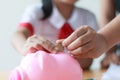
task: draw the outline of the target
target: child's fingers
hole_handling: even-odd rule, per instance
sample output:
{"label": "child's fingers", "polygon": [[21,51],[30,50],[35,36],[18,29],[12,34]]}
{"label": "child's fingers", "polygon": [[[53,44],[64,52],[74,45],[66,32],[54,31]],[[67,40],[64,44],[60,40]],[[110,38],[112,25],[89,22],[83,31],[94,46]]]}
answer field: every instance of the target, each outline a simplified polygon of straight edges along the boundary
{"label": "child's fingers", "polygon": [[[91,44],[92,41],[90,40],[94,38],[93,37],[95,36],[95,31],[93,31],[90,27],[89,30],[83,35],[82,35],[72,42],[67,48],[67,49],[72,50],[76,49],[83,46],[84,45],[88,46],[88,45],[90,46],[86,48],[87,51],[90,47],[91,49],[91,46],[95,46]],[[89,45],[90,44],[92,45]],[[87,50],[87,48],[88,48],[88,49]]]}
{"label": "child's fingers", "polygon": [[94,49],[94,45],[91,45],[91,43],[88,43],[86,44],[81,47],[79,47],[74,50],[70,51],[70,53],[74,54],[74,55],[87,53],[89,51],[93,49]]}
{"label": "child's fingers", "polygon": [[66,39],[60,39],[55,42],[58,44],[62,44],[62,42]]}
{"label": "child's fingers", "polygon": [[55,44],[54,44],[48,40],[45,41],[45,46],[43,43],[44,48],[51,52],[54,51],[55,47]]}
{"label": "child's fingers", "polygon": [[60,44],[56,44],[54,51],[53,50],[54,53],[59,52],[63,52],[64,50],[64,46],[63,48],[62,44],[58,43]]}
{"label": "child's fingers", "polygon": [[54,44],[50,41],[46,39],[42,40],[39,41],[42,41],[38,43],[42,46],[42,47],[50,52],[54,51],[55,47],[55,44]]}
{"label": "child's fingers", "polygon": [[43,37],[39,36],[34,36],[34,48],[35,46],[38,50],[42,50],[49,51],[51,52],[54,47],[53,43]]}
{"label": "child's fingers", "polygon": [[64,46],[68,46],[70,44],[79,37],[87,32],[86,27],[87,26],[83,26],[79,28],[74,32],[67,38],[63,41],[62,45]]}
{"label": "child's fingers", "polygon": [[97,50],[89,50],[88,52],[81,54],[73,55],[74,57],[78,59],[83,58],[96,58],[100,55],[98,54],[97,56],[96,51]]}
{"label": "child's fingers", "polygon": [[35,49],[37,48],[32,47],[26,52],[30,53],[34,53],[39,50]]}
{"label": "child's fingers", "polygon": [[35,48],[38,50],[45,50],[41,45],[37,44],[36,44]]}

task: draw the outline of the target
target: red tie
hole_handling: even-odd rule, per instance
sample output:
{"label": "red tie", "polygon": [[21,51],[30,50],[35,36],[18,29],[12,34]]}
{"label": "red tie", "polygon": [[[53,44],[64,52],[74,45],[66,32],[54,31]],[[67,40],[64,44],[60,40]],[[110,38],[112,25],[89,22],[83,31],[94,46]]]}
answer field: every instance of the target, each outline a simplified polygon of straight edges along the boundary
{"label": "red tie", "polygon": [[59,39],[63,39],[68,37],[74,30],[68,23],[65,23],[61,29],[60,30],[59,35]]}

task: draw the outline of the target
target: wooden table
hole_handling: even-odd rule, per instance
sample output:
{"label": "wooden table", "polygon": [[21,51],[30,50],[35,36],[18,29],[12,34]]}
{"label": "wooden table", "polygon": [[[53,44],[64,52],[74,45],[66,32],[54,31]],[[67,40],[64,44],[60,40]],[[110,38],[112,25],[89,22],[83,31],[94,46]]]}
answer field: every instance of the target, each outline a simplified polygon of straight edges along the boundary
{"label": "wooden table", "polygon": [[107,70],[86,70],[88,71],[84,71],[83,74],[83,79],[95,78],[97,80],[101,80],[101,78],[103,75],[103,73]]}
{"label": "wooden table", "polygon": [[0,80],[9,80],[9,78],[10,72],[6,72],[8,71],[4,72],[0,72]]}
{"label": "wooden table", "polygon": [[[83,74],[83,80],[90,78],[94,78],[98,80],[101,80],[102,74],[107,70],[86,70],[88,71],[84,71]],[[8,80],[9,78],[10,72],[0,72],[0,80]]]}

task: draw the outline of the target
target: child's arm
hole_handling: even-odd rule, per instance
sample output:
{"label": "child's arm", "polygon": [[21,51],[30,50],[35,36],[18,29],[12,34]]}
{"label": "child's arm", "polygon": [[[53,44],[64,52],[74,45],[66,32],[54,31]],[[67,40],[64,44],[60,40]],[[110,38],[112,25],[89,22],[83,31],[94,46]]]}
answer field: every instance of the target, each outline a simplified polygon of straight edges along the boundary
{"label": "child's arm", "polygon": [[23,27],[20,28],[16,30],[18,31],[15,32],[13,36],[12,43],[14,47],[17,51],[23,55],[25,55],[24,51],[23,50],[24,48],[23,47],[26,42],[27,38],[31,35],[31,33],[27,28]]}
{"label": "child's arm", "polygon": [[13,37],[13,44],[17,51],[24,55],[26,55],[26,53],[31,52],[29,53],[34,53],[39,50],[42,50],[52,52],[59,52],[64,50],[62,49],[61,51],[61,48],[55,44],[54,44],[48,40],[41,36],[36,35],[30,36],[31,34],[31,32],[27,29],[23,27],[20,28],[20,29],[16,31]]}
{"label": "child's arm", "polygon": [[114,19],[113,19],[110,23],[105,26],[106,27],[102,29],[97,33],[103,35],[104,36],[106,41],[107,41],[108,47],[108,49],[112,47],[114,45],[120,42],[120,36],[119,38],[120,34],[120,15],[119,15]]}
{"label": "child's arm", "polygon": [[115,16],[116,12],[115,5],[115,0],[101,0],[101,5],[100,18],[100,26],[103,27],[107,24],[114,18],[115,18],[116,14]]}
{"label": "child's arm", "polygon": [[64,40],[59,42],[62,42],[63,46],[66,46],[69,51],[75,56],[79,56],[79,58],[94,58],[98,57],[103,53],[119,42],[120,42],[120,26],[119,28],[120,24],[120,15],[118,15],[115,19],[103,28],[96,33],[94,30],[87,26],[84,26],[78,29],[72,34],[67,38]]}
{"label": "child's arm", "polygon": [[[105,27],[105,25],[109,23],[111,21],[113,20],[111,19],[114,19],[116,15],[116,13],[115,2],[117,1],[113,0],[101,0],[101,5],[100,18],[100,25],[101,27]],[[111,48],[111,49],[107,51],[105,56],[101,63],[102,68],[108,68],[109,64],[111,63],[112,59],[111,57],[113,57],[113,55],[116,55],[116,50],[117,46],[115,44],[115,46]]]}

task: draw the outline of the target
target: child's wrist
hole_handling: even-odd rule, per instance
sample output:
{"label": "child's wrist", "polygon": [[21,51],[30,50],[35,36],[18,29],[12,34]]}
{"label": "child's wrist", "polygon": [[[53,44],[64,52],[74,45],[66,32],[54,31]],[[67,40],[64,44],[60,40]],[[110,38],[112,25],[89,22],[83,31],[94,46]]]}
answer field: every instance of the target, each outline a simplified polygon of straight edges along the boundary
{"label": "child's wrist", "polygon": [[106,51],[110,49],[110,45],[109,42],[104,35],[104,34],[98,32],[99,37],[102,39],[102,43],[104,47],[105,52]]}

